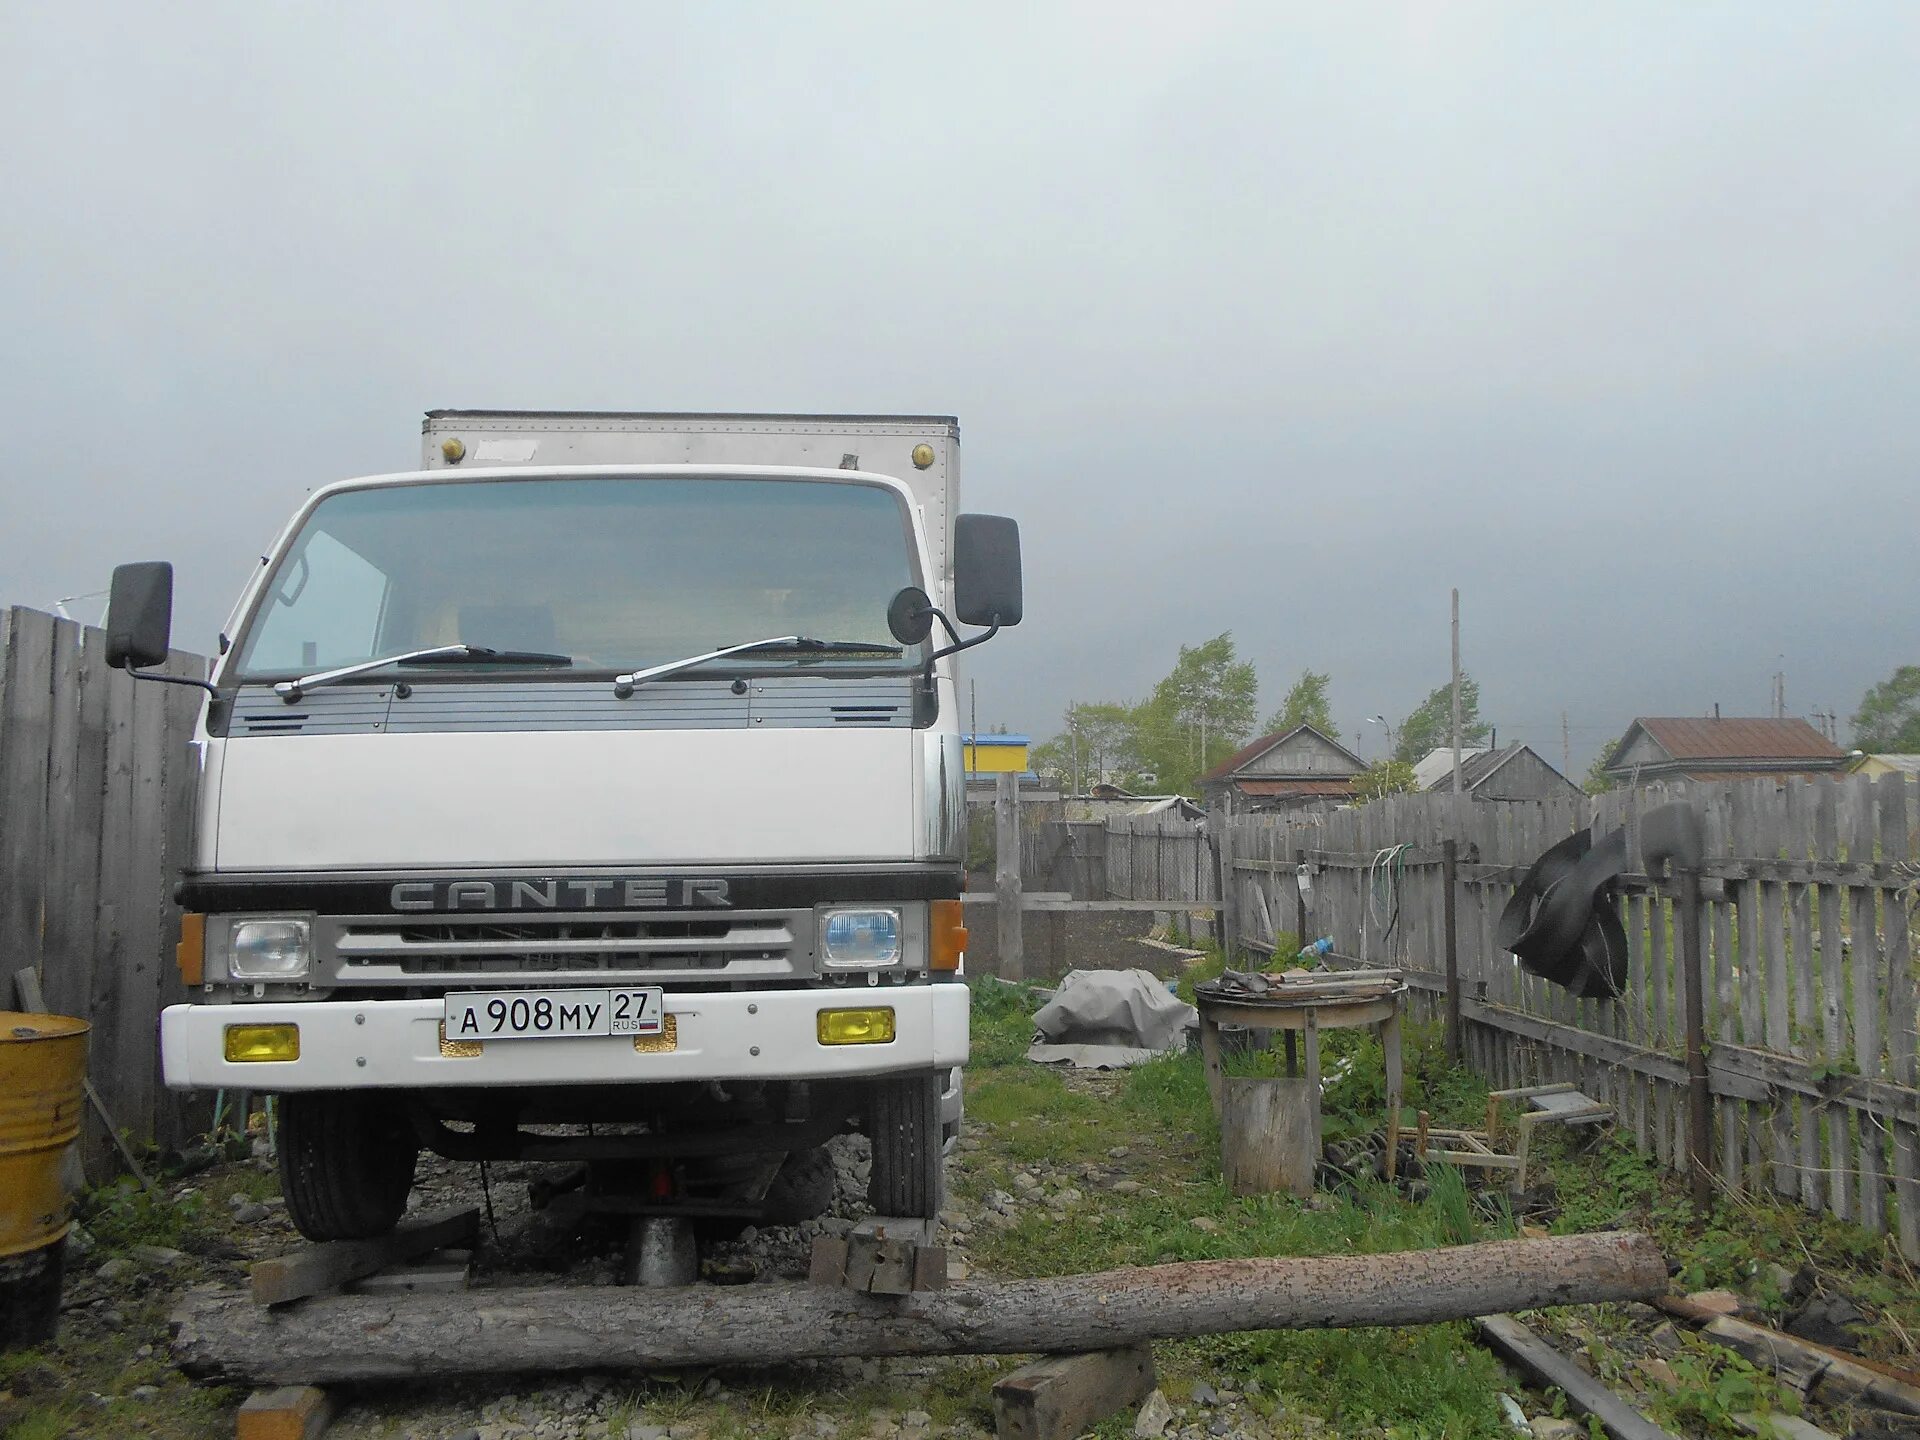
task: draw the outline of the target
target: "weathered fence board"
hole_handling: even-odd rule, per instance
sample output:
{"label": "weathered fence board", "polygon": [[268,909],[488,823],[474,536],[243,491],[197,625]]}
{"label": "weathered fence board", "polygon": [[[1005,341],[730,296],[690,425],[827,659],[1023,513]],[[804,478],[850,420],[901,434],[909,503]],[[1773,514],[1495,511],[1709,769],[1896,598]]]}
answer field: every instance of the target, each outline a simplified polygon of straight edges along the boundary
{"label": "weathered fence board", "polygon": [[[173,876],[189,856],[197,762],[190,745],[199,696],[188,688],[139,683],[104,665],[105,633],[25,608],[0,612],[0,947],[8,972],[30,966],[39,970],[48,1005],[91,1021],[90,1076],[118,1125],[139,1140],[175,1145],[191,1130],[204,1107],[165,1093],[159,1082],[156,1034],[159,1008],[182,995],[173,960],[179,917],[171,899]],[[92,1174],[113,1164],[109,1139],[91,1115],[84,1151]],[[174,674],[205,674],[205,660],[182,653],[168,662]]]}

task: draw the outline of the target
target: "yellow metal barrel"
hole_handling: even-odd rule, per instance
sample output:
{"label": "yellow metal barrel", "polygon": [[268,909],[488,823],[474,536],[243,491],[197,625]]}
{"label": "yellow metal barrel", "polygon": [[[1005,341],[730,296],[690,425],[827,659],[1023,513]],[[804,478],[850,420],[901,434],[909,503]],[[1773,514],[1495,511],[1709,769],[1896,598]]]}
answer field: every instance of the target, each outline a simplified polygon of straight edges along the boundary
{"label": "yellow metal barrel", "polygon": [[71,1200],[62,1181],[62,1159],[67,1148],[78,1136],[83,1118],[88,1023],[66,1016],[0,1011],[0,1260],[46,1247],[63,1239],[71,1224]]}

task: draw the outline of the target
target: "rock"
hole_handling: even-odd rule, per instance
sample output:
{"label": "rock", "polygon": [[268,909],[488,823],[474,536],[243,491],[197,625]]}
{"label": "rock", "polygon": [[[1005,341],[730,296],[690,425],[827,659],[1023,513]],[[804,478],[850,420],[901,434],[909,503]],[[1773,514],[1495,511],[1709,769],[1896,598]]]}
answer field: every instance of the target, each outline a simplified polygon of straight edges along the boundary
{"label": "rock", "polygon": [[476,1428],[471,1427],[458,1432],[453,1436],[453,1440],[481,1440],[481,1432]]}
{"label": "rock", "polygon": [[1761,1284],[1763,1292],[1783,1298],[1789,1298],[1793,1294],[1795,1279],[1794,1272],[1776,1262],[1768,1262],[1761,1270],[1756,1278]]}
{"label": "rock", "polygon": [[1214,1234],[1219,1233],[1222,1227],[1218,1222],[1208,1217],[1201,1216],[1192,1218],[1189,1223],[1194,1228],[1206,1234]]}
{"label": "rock", "polygon": [[186,1258],[182,1251],[169,1247],[145,1244],[132,1246],[130,1252],[133,1258],[144,1264],[166,1267],[176,1265]]}
{"label": "rock", "polygon": [[128,1258],[116,1256],[108,1259],[99,1266],[95,1273],[97,1279],[106,1284],[116,1284],[135,1272],[135,1265]]}
{"label": "rock", "polygon": [[1636,1368],[1649,1379],[1668,1389],[1679,1389],[1680,1381],[1670,1365],[1663,1359],[1656,1356],[1640,1357],[1633,1362]]}
{"label": "rock", "polygon": [[1054,1203],[1060,1206],[1070,1206],[1080,1204],[1083,1198],[1082,1194],[1078,1189],[1068,1188],[1058,1192]]}
{"label": "rock", "polygon": [[931,1427],[932,1421],[931,1413],[921,1410],[911,1410],[902,1415],[900,1423],[905,1427],[916,1429],[925,1429]]}
{"label": "rock", "polygon": [[1218,1403],[1220,1398],[1217,1391],[1208,1382],[1200,1381],[1194,1384],[1191,1391],[1191,1399],[1196,1404],[1210,1407]]}
{"label": "rock", "polygon": [[1786,1332],[1817,1344],[1848,1350],[1858,1349],[1859,1340],[1854,1328],[1866,1323],[1866,1316],[1844,1296],[1815,1296],[1790,1315],[1783,1326]]}
{"label": "rock", "polygon": [[256,1224],[267,1219],[272,1212],[263,1204],[256,1202],[248,1202],[234,1208],[233,1218],[237,1224],[248,1225]]}
{"label": "rock", "polygon": [[[1774,1440],[1834,1440],[1833,1434],[1800,1418],[1776,1412],[1762,1416],[1757,1414],[1737,1414],[1732,1417],[1734,1425],[1744,1432]],[[1881,1436],[1892,1437],[1911,1432],[1890,1429],[1886,1430],[1860,1428],[1852,1434],[1865,1440],[1874,1440]]]}
{"label": "rock", "polygon": [[95,1240],[83,1226],[76,1224],[69,1230],[67,1238],[67,1248],[70,1253],[83,1258],[92,1253],[96,1246]]}
{"label": "rock", "polygon": [[1110,1188],[1113,1193],[1124,1196],[1131,1196],[1140,1193],[1144,1187],[1141,1183],[1133,1180],[1120,1180],[1113,1183]]}
{"label": "rock", "polygon": [[129,1393],[131,1399],[144,1402],[158,1398],[161,1392],[159,1387],[151,1384],[143,1384],[133,1388]]}
{"label": "rock", "polygon": [[1648,1343],[1663,1355],[1670,1356],[1676,1353],[1681,1347],[1681,1339],[1678,1331],[1671,1321],[1663,1321],[1648,1335]]}
{"label": "rock", "polygon": [[1585,1427],[1570,1419],[1547,1416],[1539,1416],[1531,1418],[1530,1427],[1534,1440],[1584,1440],[1588,1433]]}
{"label": "rock", "polygon": [[1174,1417],[1172,1406],[1163,1392],[1157,1388],[1150,1392],[1138,1411],[1133,1428],[1133,1434],[1137,1440],[1157,1440],[1172,1422]]}
{"label": "rock", "polygon": [[1503,1414],[1511,1427],[1522,1434],[1531,1434],[1529,1423],[1524,1411],[1513,1397],[1501,1392],[1497,1397]]}
{"label": "rock", "polygon": [[626,1440],[667,1440],[668,1432],[665,1427],[639,1421],[629,1422],[626,1433]]}

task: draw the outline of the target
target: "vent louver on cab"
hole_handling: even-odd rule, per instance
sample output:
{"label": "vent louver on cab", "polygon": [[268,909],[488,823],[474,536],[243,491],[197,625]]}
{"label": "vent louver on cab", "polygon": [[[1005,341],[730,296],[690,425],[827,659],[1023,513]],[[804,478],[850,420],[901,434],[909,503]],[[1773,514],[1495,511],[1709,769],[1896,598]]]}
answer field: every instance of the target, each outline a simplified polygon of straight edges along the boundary
{"label": "vent louver on cab", "polygon": [[895,716],[901,712],[898,705],[833,705],[828,708],[833,724],[890,724]]}

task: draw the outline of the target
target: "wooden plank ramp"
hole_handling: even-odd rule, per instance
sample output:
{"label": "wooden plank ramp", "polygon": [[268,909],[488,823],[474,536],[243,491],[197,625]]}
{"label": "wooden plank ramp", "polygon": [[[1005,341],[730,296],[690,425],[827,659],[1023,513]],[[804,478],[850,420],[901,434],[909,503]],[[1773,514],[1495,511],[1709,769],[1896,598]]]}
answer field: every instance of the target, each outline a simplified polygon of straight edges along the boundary
{"label": "wooden plank ramp", "polygon": [[450,1246],[473,1242],[478,1236],[479,1210],[475,1207],[452,1207],[407,1219],[389,1235],[370,1239],[321,1242],[257,1262],[250,1267],[252,1301],[269,1306],[317,1295],[379,1272],[402,1261]]}

